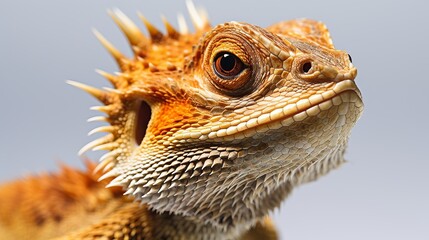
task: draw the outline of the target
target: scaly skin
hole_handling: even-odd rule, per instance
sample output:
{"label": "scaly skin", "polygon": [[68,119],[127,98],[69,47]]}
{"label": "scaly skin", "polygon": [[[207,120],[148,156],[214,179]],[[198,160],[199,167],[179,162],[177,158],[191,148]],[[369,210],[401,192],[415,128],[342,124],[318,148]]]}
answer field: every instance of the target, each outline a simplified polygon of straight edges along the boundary
{"label": "scaly skin", "polygon": [[98,128],[93,132],[108,132],[106,136],[85,146],[80,153],[91,149],[108,151],[96,168],[89,163],[87,173],[65,167],[59,174],[38,176],[7,184],[0,188],[0,238],[65,239],[216,239],[278,239],[274,226],[266,216],[282,202],[296,185],[315,179],[341,164],[350,131],[361,114],[363,107],[360,93],[354,82],[356,71],[347,52],[335,50],[325,25],[319,22],[302,19],[278,23],[265,29],[246,23],[230,22],[211,28],[203,16],[189,3],[190,12],[197,30],[193,35],[182,29],[180,34],[166,21],[167,35],[162,34],[141,16],[150,34],[150,38],[145,37],[133,23],[119,11],[111,12],[112,17],[126,35],[135,54],[133,58],[126,58],[98,33],[98,38],[118,62],[121,72],[115,76],[100,71],[112,84],[114,89],[99,90],[76,82],[68,82],[90,93],[105,105],[93,108],[107,115],[91,119],[106,121],[110,126]]}

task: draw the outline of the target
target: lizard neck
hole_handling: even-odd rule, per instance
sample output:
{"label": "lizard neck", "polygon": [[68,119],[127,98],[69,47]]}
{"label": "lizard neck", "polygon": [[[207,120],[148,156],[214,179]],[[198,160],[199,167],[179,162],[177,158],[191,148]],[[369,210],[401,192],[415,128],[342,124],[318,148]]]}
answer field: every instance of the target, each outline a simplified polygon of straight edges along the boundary
{"label": "lizard neck", "polygon": [[[195,216],[184,216],[166,212],[160,213],[154,209],[148,209],[149,215],[151,219],[150,221],[155,239],[214,239],[242,239],[249,231],[262,222],[266,215],[261,212],[252,213],[258,215],[250,219],[246,219],[246,221],[232,222],[221,224],[203,220]],[[289,182],[283,184],[276,189],[273,189],[273,192],[276,197],[262,197],[258,202],[258,209],[273,209],[279,206],[282,199],[291,192],[292,187]],[[237,207],[243,211],[240,215],[251,214],[245,206]],[[255,208],[251,211],[257,211]]]}
{"label": "lizard neck", "polygon": [[201,238],[208,239],[240,239],[240,236],[244,235],[253,225],[248,224],[244,224],[236,226],[219,227],[209,223],[206,223],[192,216],[182,216],[165,213],[158,213],[154,210],[150,210],[151,220],[150,222],[152,226],[154,239],[203,239]]}

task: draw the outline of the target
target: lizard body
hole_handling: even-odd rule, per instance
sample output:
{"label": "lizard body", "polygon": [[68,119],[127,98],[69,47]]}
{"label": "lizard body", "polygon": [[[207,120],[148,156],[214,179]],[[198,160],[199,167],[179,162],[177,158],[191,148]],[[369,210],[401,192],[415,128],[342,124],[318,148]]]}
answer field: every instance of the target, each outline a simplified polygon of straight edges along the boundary
{"label": "lizard body", "polygon": [[147,37],[118,9],[110,13],[127,38],[134,53],[133,58],[127,58],[97,32],[97,36],[118,63],[121,73],[113,75],[100,71],[115,87],[101,90],[75,82],[68,82],[86,91],[105,105],[93,108],[107,114],[91,119],[109,122],[108,126],[98,128],[91,132],[107,132],[107,135],[83,147],[79,154],[91,149],[108,151],[97,166],[88,163],[87,171],[74,170],[64,166],[60,173],[42,175],[3,185],[0,189],[0,238],[64,239],[240,239],[277,238],[274,226],[266,216],[282,202],[296,185],[313,180],[342,164],[349,133],[363,110],[360,92],[354,82],[357,72],[346,52],[335,49],[326,27],[320,22],[304,19],[282,22],[266,28],[244,23],[230,22],[211,28],[205,16],[188,4],[197,32],[190,34],[183,25],[180,32],[165,21],[167,33],[163,34],[141,15],[151,37]]}

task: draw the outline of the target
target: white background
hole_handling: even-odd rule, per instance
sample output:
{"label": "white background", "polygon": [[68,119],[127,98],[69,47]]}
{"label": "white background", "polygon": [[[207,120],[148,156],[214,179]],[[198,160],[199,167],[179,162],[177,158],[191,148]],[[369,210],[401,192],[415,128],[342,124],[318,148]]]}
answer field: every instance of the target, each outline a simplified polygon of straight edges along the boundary
{"label": "white background", "polygon": [[[347,155],[349,163],[316,182],[298,188],[274,216],[283,239],[429,239],[429,158],[426,153],[429,146],[429,76],[429,34],[428,4],[423,1],[319,1],[315,0],[297,1],[208,1],[196,1],[196,5],[206,7],[213,25],[232,20],[266,26],[287,19],[306,17],[324,21],[329,28],[337,48],[346,50],[352,55],[359,72],[357,82],[362,91],[366,107],[364,114],[353,131]],[[43,171],[55,171],[60,161],[79,167],[83,165],[76,154],[79,148],[95,137],[87,137],[86,133],[96,125],[84,121],[95,114],[87,108],[98,103],[86,94],[65,84],[67,78],[98,86],[108,86],[107,82],[92,70],[98,68],[112,72],[117,70],[114,62],[92,35],[91,28],[95,27],[124,52],[130,53],[125,40],[106,12],[107,8],[118,7],[142,26],[135,11],[140,11],[157,26],[161,27],[160,13],[175,23],[177,12],[187,12],[183,1],[143,1],[121,0],[86,1],[80,0],[67,1],[55,0],[33,1],[2,1],[0,9],[0,182]],[[99,154],[89,154],[93,159]]]}

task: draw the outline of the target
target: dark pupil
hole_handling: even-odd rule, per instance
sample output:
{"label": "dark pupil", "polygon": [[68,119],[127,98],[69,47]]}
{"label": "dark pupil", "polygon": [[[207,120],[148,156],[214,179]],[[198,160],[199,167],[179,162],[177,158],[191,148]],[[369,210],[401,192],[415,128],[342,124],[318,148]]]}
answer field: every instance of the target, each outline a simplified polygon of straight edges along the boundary
{"label": "dark pupil", "polygon": [[349,60],[351,62],[352,62],[352,58],[350,54],[348,54]]}
{"label": "dark pupil", "polygon": [[220,61],[220,65],[223,71],[228,72],[229,72],[234,69],[234,68],[236,64],[236,60],[235,56],[227,53],[224,53]]}
{"label": "dark pupil", "polygon": [[304,73],[308,73],[310,70],[312,66],[313,65],[309,62],[305,62],[307,63],[304,63],[302,69]]}

